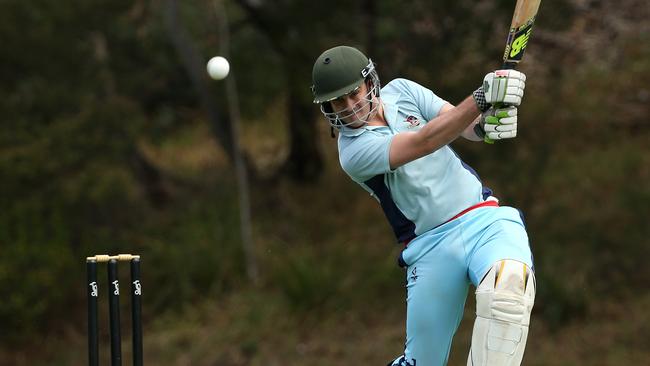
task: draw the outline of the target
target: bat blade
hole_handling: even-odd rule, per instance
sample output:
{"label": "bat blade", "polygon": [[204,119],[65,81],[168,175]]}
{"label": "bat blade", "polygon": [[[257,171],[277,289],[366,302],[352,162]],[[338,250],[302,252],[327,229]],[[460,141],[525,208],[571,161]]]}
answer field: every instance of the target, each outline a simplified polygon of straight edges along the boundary
{"label": "bat blade", "polygon": [[515,8],[509,32],[503,57],[503,69],[513,69],[521,60],[525,51],[540,4],[541,0],[518,0]]}
{"label": "bat blade", "polygon": [[[514,69],[521,60],[525,51],[539,7],[541,0],[517,0],[506,44],[503,60],[502,69]],[[484,141],[491,144],[495,142],[485,135]]]}

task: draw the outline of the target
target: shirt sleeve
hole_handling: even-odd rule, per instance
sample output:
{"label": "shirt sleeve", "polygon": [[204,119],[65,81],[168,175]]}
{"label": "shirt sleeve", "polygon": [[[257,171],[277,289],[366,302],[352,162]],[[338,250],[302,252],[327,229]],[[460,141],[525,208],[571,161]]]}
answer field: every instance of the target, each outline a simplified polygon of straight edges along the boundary
{"label": "shirt sleeve", "polygon": [[438,96],[431,90],[415,82],[405,79],[397,79],[401,89],[409,96],[420,111],[422,116],[428,121],[436,117],[439,113],[443,105],[448,102]]}
{"label": "shirt sleeve", "polygon": [[340,152],[339,156],[341,167],[355,182],[362,183],[379,174],[383,174],[391,171],[389,160],[390,147],[394,134],[385,135],[371,131],[366,131],[362,135],[354,137],[344,137],[339,146]]}

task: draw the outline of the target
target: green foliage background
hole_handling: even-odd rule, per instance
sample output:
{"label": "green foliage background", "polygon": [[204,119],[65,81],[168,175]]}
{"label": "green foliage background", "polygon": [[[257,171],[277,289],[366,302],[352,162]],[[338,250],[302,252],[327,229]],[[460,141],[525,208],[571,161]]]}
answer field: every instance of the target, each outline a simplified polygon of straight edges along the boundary
{"label": "green foliage background", "polygon": [[[153,364],[298,365],[332,365],[338,358],[378,365],[400,352],[403,339],[403,275],[393,262],[398,251],[378,207],[339,170],[334,143],[324,122],[318,117],[318,145],[326,164],[315,181],[304,182],[282,169],[290,152],[287,99],[293,87],[308,93],[311,62],[323,49],[343,42],[364,48],[378,64],[383,83],[397,76],[412,78],[451,102],[458,102],[479,83],[484,73],[498,67],[505,31],[514,5],[509,1],[414,1],[408,6],[396,1],[258,2],[226,1],[231,33],[230,60],[238,85],[243,123],[242,145],[250,161],[254,244],[262,275],[256,286],[246,279],[234,170],[209,122],[163,21],[170,2],[161,0],[70,2],[5,0],[0,3],[0,176],[0,364],[82,364],[85,359],[84,257],[92,254],[130,252],[144,256],[146,358]],[[637,0],[607,3],[564,0],[544,3],[522,69],[529,76],[518,139],[490,146],[458,141],[454,147],[504,202],[524,210],[535,256],[539,288],[526,363],[544,365],[624,365],[650,359],[641,335],[649,332],[646,254],[649,246],[650,188],[650,41],[647,3]],[[179,15],[198,54],[206,61],[222,47],[212,1],[179,3]],[[463,365],[472,318],[472,300],[455,343],[450,363]],[[210,92],[222,119],[227,117],[224,85],[212,82]]]}

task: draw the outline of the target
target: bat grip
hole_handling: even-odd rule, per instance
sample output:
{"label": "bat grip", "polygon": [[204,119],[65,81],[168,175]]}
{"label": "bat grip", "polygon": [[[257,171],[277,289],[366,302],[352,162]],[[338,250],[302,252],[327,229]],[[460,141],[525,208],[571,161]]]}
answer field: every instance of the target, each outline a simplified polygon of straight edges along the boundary
{"label": "bat grip", "polygon": [[516,69],[514,68],[518,65],[517,64],[516,62],[510,62],[504,61],[502,65],[501,69]]}

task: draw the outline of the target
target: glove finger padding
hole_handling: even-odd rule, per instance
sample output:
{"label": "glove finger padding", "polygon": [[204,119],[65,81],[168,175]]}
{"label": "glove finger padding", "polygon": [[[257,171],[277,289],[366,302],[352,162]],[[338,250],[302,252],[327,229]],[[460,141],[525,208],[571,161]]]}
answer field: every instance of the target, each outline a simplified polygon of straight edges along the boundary
{"label": "glove finger padding", "polygon": [[510,106],[494,109],[484,114],[486,124],[502,125],[511,124],[516,124],[518,111],[517,107]]}
{"label": "glove finger padding", "polygon": [[512,131],[517,129],[517,122],[510,124],[486,124],[484,127],[486,133],[497,132],[501,132]]}
{"label": "glove finger padding", "polygon": [[496,109],[492,108],[483,114],[481,121],[481,125],[486,137],[492,140],[507,139],[516,137],[517,129],[517,108],[513,106]]}
{"label": "glove finger padding", "polygon": [[500,132],[492,132],[486,133],[487,137],[493,140],[499,140],[506,139],[515,138],[517,134],[517,130],[512,130],[514,131]]}

